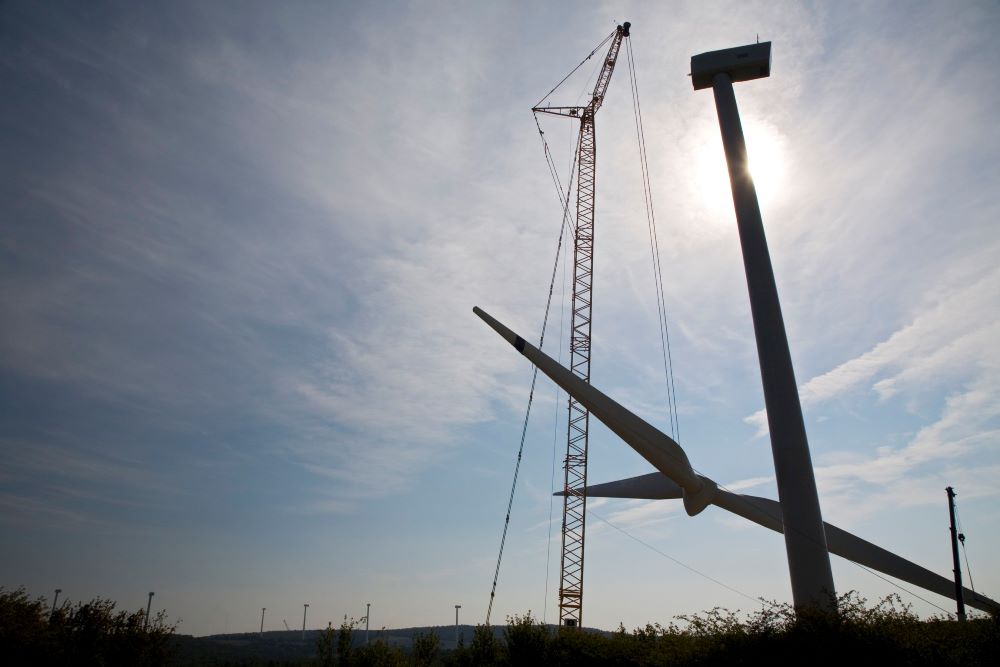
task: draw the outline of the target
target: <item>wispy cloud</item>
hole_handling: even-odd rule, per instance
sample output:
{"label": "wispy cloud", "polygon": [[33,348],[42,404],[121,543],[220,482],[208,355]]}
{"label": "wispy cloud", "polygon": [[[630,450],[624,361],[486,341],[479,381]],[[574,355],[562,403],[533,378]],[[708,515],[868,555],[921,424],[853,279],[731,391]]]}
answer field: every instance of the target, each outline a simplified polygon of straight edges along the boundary
{"label": "wispy cloud", "polygon": [[[47,44],[42,59],[26,65],[46,79],[85,56],[86,65],[104,72],[108,83],[92,88],[66,87],[63,94],[99,117],[70,159],[24,171],[31,183],[25,203],[48,210],[66,262],[43,260],[29,273],[9,272],[1,289],[9,317],[0,338],[3,363],[20,374],[73,385],[83,394],[155,411],[145,417],[150,428],[198,424],[207,415],[246,415],[282,432],[273,442],[304,469],[338,482],[348,497],[398,492],[418,470],[451,447],[462,428],[491,419],[496,405],[522,404],[526,376],[504,377],[519,367],[515,356],[494,354],[501,344],[473,318],[470,307],[495,294],[531,313],[540,305],[521,296],[539,277],[501,267],[544,266],[524,253],[550,253],[537,228],[524,226],[532,206],[508,193],[525,189],[526,177],[501,181],[481,163],[508,164],[518,156],[496,152],[493,140],[509,131],[496,113],[470,125],[486,81],[479,63],[502,45],[467,34],[456,17],[451,39],[430,49],[444,25],[417,12],[409,22],[376,25],[316,44],[300,62],[264,58],[229,22],[207,21],[180,59],[163,44],[122,38],[111,51],[90,51],[85,33]],[[135,86],[136,66],[156,71],[155,84]],[[361,45],[381,33],[377,58]],[[176,92],[212,89],[211,99]],[[114,156],[95,148],[117,145]]]}
{"label": "wispy cloud", "polygon": [[[1000,334],[1000,321],[992,304],[1000,290],[1000,271],[975,260],[960,271],[953,284],[941,286],[912,320],[865,353],[807,381],[799,390],[806,412],[817,413],[826,402],[851,399],[865,402],[873,393],[878,407],[897,400],[924,415],[931,410],[940,412],[901,444],[886,444],[867,451],[849,443],[847,448],[819,454],[816,470],[819,487],[836,517],[849,521],[884,508],[934,503],[941,488],[949,483],[978,488],[975,479],[980,475],[967,465],[972,456],[983,456],[1000,433],[1000,360],[995,353],[995,342]],[[765,414],[761,410],[745,420],[760,427],[757,435],[767,435]],[[939,408],[936,399],[943,391],[945,395]],[[972,494],[993,493],[981,488]]]}
{"label": "wispy cloud", "polygon": [[[1000,270],[991,267],[960,276],[961,283],[937,290],[911,321],[863,354],[809,380],[800,387],[800,399],[807,409],[857,389],[874,391],[882,402],[904,391],[910,394],[924,394],[958,380],[979,381],[985,373],[995,372],[997,363],[993,349],[995,340],[1000,336],[1000,322],[991,306],[1000,290]],[[766,416],[763,410],[745,418],[746,422],[758,427],[758,435],[767,434]]]}
{"label": "wispy cloud", "polygon": [[817,482],[822,493],[836,514],[853,518],[876,512],[883,508],[933,504],[938,502],[941,489],[948,485],[958,485],[971,497],[997,494],[995,487],[983,483],[988,470],[996,470],[996,465],[988,463],[981,467],[971,467],[972,455],[984,461],[983,454],[990,452],[1000,432],[1000,384],[995,377],[981,379],[966,391],[949,397],[939,419],[920,429],[910,441],[899,447],[881,446],[873,453],[842,454],[842,461],[816,466]]}
{"label": "wispy cloud", "polygon": [[[613,502],[616,509],[608,511],[609,504],[595,513],[599,515],[589,522],[588,533],[602,532],[615,528],[639,535],[655,534],[659,536],[663,536],[663,524],[677,518],[681,506],[677,502],[630,500]],[[588,511],[595,509],[592,502],[588,502]]]}
{"label": "wispy cloud", "polygon": [[773,475],[738,480],[724,485],[724,488],[730,491],[736,492],[758,487],[763,485],[772,483],[775,479]]}

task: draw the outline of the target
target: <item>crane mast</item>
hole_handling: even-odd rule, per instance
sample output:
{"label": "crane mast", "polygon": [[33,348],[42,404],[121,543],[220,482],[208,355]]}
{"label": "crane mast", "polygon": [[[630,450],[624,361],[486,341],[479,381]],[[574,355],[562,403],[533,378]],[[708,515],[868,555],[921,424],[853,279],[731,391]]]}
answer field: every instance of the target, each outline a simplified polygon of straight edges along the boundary
{"label": "crane mast", "polygon": [[[595,114],[602,104],[615,66],[623,39],[629,36],[630,23],[626,22],[616,28],[589,102],[586,106],[534,107],[533,112],[580,118],[577,163],[578,167],[570,346],[570,370],[586,382],[590,383],[591,348],[596,154]],[[587,477],[589,411],[570,396],[568,403],[567,448],[564,464],[564,501],[562,527],[562,547],[559,596],[560,625],[575,627],[582,626],[584,553],[586,518],[586,497],[583,492]]]}

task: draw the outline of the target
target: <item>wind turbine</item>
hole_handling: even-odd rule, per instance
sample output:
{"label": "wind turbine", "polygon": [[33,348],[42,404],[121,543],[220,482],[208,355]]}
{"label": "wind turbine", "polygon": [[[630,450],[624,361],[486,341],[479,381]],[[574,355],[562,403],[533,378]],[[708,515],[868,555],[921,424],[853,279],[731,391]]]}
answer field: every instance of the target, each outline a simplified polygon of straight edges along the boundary
{"label": "wind turbine", "polygon": [[[785,533],[781,504],[771,499],[730,492],[719,488],[716,482],[694,471],[684,450],[671,438],[609,397],[594,386],[584,381],[481,309],[475,306],[473,312],[525,356],[543,373],[584,406],[599,420],[656,468],[658,472],[608,483],[589,486],[583,489],[587,496],[651,499],[681,499],[688,516],[696,516],[709,505],[714,505],[779,533]],[[827,547],[830,553],[954,600],[956,592],[952,581],[906,559],[824,521]],[[965,604],[987,612],[1000,613],[1000,603],[964,587]]]}
{"label": "wind turbine", "polygon": [[733,493],[719,488],[715,481],[696,473],[679,444],[562,366],[476,306],[473,311],[579,403],[655,467],[660,472],[571,491],[575,494],[632,498],[681,498],[688,516],[695,516],[711,504],[784,534],[795,609],[837,610],[829,552],[953,599],[963,590],[969,605],[987,611],[1000,612],[999,604],[882,548],[823,521],[789,347],[732,83],[769,77],[771,44],[767,42],[699,54],[691,58],[691,78],[694,89],[713,89],[727,163],[747,282],[780,501]]}

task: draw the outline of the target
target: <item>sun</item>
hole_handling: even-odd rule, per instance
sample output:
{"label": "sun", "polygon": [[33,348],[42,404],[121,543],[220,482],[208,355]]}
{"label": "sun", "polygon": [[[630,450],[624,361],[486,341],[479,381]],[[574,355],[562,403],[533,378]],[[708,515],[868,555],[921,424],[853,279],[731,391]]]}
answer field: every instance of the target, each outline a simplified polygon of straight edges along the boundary
{"label": "sun", "polygon": [[[746,119],[743,125],[751,174],[761,207],[766,207],[779,202],[786,177],[786,139],[774,125],[765,121]],[[728,222],[734,213],[727,167],[718,128],[706,127],[694,150],[691,181],[698,199],[712,219],[722,222]]]}
{"label": "sun", "polygon": [[758,122],[749,124],[745,131],[750,169],[759,198],[762,203],[772,203],[779,199],[785,180],[786,172],[784,136],[771,124]]}

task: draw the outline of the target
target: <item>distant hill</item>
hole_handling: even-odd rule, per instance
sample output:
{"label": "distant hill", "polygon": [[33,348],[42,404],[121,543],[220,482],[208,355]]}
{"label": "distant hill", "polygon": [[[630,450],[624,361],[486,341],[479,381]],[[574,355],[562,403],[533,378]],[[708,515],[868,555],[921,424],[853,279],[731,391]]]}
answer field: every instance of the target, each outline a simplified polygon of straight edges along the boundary
{"label": "distant hill", "polygon": [[[309,629],[304,634],[300,631],[267,631],[263,633],[247,633],[225,634],[196,637],[189,635],[175,635],[172,640],[177,648],[176,658],[179,664],[201,664],[207,662],[295,661],[315,657],[317,643],[321,630]],[[370,629],[369,642],[383,641],[392,646],[407,650],[412,646],[414,636],[434,632],[440,639],[441,650],[447,652],[456,649],[455,625],[441,626],[426,626],[392,629]],[[471,641],[475,625],[458,625],[459,638],[467,645]],[[365,629],[354,629],[352,645],[358,647],[365,645]],[[506,625],[496,625],[493,630],[498,639],[502,639]],[[587,632],[593,632],[606,636],[611,634],[606,631],[587,628]],[[557,626],[549,625],[550,629],[555,630]]]}

